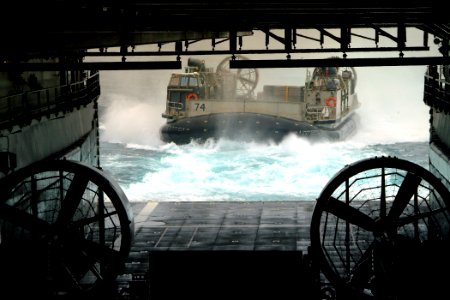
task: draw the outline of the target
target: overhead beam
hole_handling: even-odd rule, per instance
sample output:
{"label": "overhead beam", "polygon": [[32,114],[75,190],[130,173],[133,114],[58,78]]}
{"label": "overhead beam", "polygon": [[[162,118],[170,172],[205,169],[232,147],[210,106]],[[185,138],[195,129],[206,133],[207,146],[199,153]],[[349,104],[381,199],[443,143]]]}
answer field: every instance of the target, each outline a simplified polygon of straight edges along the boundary
{"label": "overhead beam", "polygon": [[[408,58],[402,57],[397,58],[347,58],[343,59],[339,58],[317,59],[288,59],[284,60],[280,59],[270,60],[230,60],[230,69],[251,68],[289,68],[318,67],[335,66],[346,67],[395,66],[420,65],[450,65],[450,57],[412,57]],[[50,63],[4,63],[0,64],[0,71],[48,71],[71,70],[153,70],[182,69],[182,61],[154,61],[150,62],[146,61],[144,62],[87,62],[72,64]]]}
{"label": "overhead beam", "polygon": [[230,69],[253,68],[291,68],[314,67],[325,67],[329,66],[344,67],[360,67],[383,66],[400,66],[423,65],[450,65],[450,57],[415,57],[407,58],[403,57],[401,58],[356,58],[352,59],[350,58],[342,59],[338,58],[320,59],[289,59],[283,60],[279,59],[273,60],[230,60]]}
{"label": "overhead beam", "polygon": [[181,69],[182,65],[181,61],[145,61],[141,62],[94,62],[72,63],[0,63],[0,71],[48,71],[71,70],[154,70],[177,69]]}
{"label": "overhead beam", "polygon": [[[184,56],[199,55],[219,55],[242,54],[242,55],[249,54],[284,54],[288,53],[285,48],[281,49],[237,49],[232,48],[228,50],[192,50],[170,51],[141,51],[127,52],[126,57],[141,56],[169,56],[180,55]],[[356,47],[354,48],[347,48],[345,52],[399,52],[398,47]],[[311,49],[291,48],[289,53],[341,53],[343,52],[341,47],[337,48],[331,48],[323,49],[317,48]],[[82,55],[86,57],[106,57],[123,56],[123,53],[116,51],[110,51],[106,52],[86,52]],[[425,46],[414,46],[410,47],[405,47],[402,51],[429,51],[431,47]]]}

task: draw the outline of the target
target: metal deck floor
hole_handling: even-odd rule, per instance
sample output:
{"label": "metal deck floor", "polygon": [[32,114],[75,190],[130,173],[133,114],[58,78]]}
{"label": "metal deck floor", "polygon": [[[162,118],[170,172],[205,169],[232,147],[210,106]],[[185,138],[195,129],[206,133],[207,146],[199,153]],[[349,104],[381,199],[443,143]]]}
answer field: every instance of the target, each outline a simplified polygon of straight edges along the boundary
{"label": "metal deck floor", "polygon": [[213,299],[214,295],[204,293],[205,289],[216,288],[223,297],[227,295],[233,299],[252,299],[271,294],[276,299],[284,299],[293,293],[302,294],[301,289],[312,288],[301,283],[304,272],[298,269],[304,264],[302,260],[310,244],[309,230],[311,216],[316,201],[272,201],[265,202],[132,202],[135,219],[135,237],[126,267],[125,272],[117,278],[119,290],[130,299],[174,299],[181,297],[188,299]]}

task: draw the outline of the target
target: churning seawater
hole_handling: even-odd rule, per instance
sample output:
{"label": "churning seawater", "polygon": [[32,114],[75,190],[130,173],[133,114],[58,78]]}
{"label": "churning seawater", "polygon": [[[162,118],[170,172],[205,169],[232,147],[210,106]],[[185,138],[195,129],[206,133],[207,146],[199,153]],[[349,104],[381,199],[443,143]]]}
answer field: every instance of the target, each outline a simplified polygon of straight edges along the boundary
{"label": "churning seawater", "polygon": [[218,201],[222,200],[239,201],[261,201],[312,200],[316,199],[325,185],[332,176],[347,164],[363,158],[385,155],[401,157],[426,167],[428,144],[424,142],[412,142],[389,144],[364,145],[350,142],[313,144],[295,137],[288,137],[278,145],[270,144],[242,143],[224,140],[202,144],[193,143],[186,145],[169,144],[157,146],[149,146],[103,142],[101,146],[102,164],[104,169],[115,177],[130,201]]}
{"label": "churning seawater", "polygon": [[[311,144],[308,140],[293,136],[289,136],[279,144],[261,143],[247,143],[224,140],[202,144],[192,143],[183,146],[159,141],[159,129],[165,121],[160,115],[164,111],[166,87],[171,71],[101,72],[102,88],[100,121],[101,125],[101,166],[117,180],[130,201],[270,201],[315,200],[330,179],[347,164],[375,156],[396,156],[428,168],[429,109],[423,102],[423,86],[424,66],[411,67],[391,67],[359,68],[357,88],[359,99],[362,105],[358,113],[361,118],[361,126],[355,136],[343,142]],[[267,84],[281,84],[302,85],[305,73],[303,69],[287,74],[285,70],[271,70],[261,76]],[[288,83],[288,77],[295,80]]]}

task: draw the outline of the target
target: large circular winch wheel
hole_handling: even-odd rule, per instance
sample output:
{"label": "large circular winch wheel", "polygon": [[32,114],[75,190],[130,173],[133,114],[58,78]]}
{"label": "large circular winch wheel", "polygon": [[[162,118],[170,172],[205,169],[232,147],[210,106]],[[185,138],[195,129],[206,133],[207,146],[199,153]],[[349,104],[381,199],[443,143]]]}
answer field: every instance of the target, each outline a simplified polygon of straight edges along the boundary
{"label": "large circular winch wheel", "polygon": [[2,294],[5,288],[12,288],[14,293],[25,293],[50,296],[82,294],[86,295],[112,282],[120,273],[129,254],[134,233],[134,224],[132,212],[126,196],[117,184],[99,169],[75,161],[57,160],[27,167],[3,179],[0,183],[1,192],[0,207],[0,253]]}
{"label": "large circular winch wheel", "polygon": [[[310,230],[311,238],[311,253],[315,262],[328,280],[345,299],[371,299],[409,299],[403,295],[414,296],[421,289],[416,289],[415,284],[426,290],[426,282],[427,277],[438,276],[429,270],[439,269],[442,257],[448,257],[444,250],[436,251],[444,246],[448,247],[450,215],[449,209],[450,193],[440,180],[425,168],[408,161],[393,157],[376,157],[356,162],[345,167],[333,177],[323,189],[318,199],[313,213]],[[436,284],[429,279],[430,285]],[[448,264],[448,258],[443,260]]]}

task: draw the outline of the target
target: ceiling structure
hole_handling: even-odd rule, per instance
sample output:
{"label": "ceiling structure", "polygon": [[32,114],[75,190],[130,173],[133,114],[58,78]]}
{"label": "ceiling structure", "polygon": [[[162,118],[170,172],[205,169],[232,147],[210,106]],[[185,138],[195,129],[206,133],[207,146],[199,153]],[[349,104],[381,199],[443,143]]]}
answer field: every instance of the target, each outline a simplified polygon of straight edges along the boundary
{"label": "ceiling structure", "polygon": [[[294,67],[314,65],[326,65],[330,63],[353,66],[439,64],[450,64],[448,58],[448,48],[450,36],[450,13],[437,1],[410,1],[400,4],[393,1],[276,1],[252,2],[232,0],[218,3],[196,2],[187,3],[172,1],[159,2],[140,0],[81,0],[77,1],[61,0],[46,0],[32,2],[19,0],[4,5],[0,13],[0,56],[2,60],[0,70],[18,69],[61,69],[60,65],[35,60],[51,57],[61,57],[66,68],[129,69],[160,69],[181,67],[180,57],[188,55],[211,55],[224,54],[234,56],[252,54],[282,55],[282,59],[253,59],[249,61],[232,60],[229,67]],[[324,53],[328,58],[314,59],[296,59],[295,54],[311,54]],[[440,46],[440,56],[429,57],[430,44]],[[349,58],[349,53],[363,53],[363,58]],[[151,50],[138,51],[140,45],[149,45]],[[140,56],[139,62],[131,61],[127,58]],[[166,61],[154,58],[162,56],[171,58]],[[410,58],[408,52],[422,53]],[[390,58],[381,53],[394,53]],[[91,57],[89,61],[81,63],[86,57]],[[104,58],[111,58],[112,62],[105,62]],[[200,41],[209,41],[198,47]],[[257,36],[259,43],[253,43]]]}

